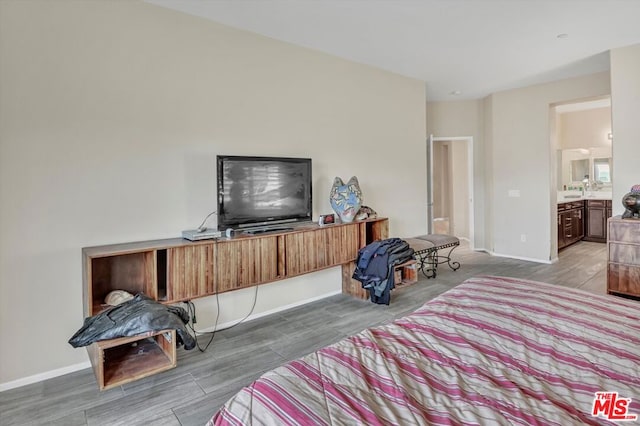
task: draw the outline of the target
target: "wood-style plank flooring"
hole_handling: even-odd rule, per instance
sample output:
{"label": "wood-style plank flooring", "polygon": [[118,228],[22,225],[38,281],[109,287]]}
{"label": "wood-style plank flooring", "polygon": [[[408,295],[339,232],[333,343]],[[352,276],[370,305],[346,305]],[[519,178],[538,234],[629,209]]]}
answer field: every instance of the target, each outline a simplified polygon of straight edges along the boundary
{"label": "wood-style plank flooring", "polygon": [[178,368],[103,392],[98,391],[92,370],[88,369],[0,393],[0,424],[4,426],[15,425],[203,425],[222,404],[242,387],[269,370],[289,360],[297,358],[370,326],[381,324],[413,311],[427,301],[474,275],[498,275],[524,278],[584,289],[596,293],[606,293],[606,244],[580,242],[561,251],[558,262],[550,265],[490,256],[461,246],[453,252],[453,258],[463,265],[454,273],[445,265],[439,266],[437,278],[428,280],[421,276],[417,284],[394,290],[390,306],[377,305],[343,295],[338,295],[276,314],[251,321],[217,333],[214,341],[206,352],[179,350]]}

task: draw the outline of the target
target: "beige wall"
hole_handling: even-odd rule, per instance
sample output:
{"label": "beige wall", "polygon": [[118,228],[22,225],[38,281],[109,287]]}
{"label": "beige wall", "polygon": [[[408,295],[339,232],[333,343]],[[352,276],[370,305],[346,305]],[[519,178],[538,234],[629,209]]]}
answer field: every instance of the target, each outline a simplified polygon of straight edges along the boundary
{"label": "beige wall", "polygon": [[[555,165],[556,138],[551,136],[555,129],[554,115],[549,106],[556,103],[586,99],[609,94],[609,73],[599,74],[495,93],[481,100],[427,103],[427,131],[437,137],[456,136],[474,136],[474,221],[476,246],[497,254],[541,261],[549,261],[555,251],[553,242],[556,238],[550,225],[552,205],[555,201],[557,169]],[[520,197],[508,196],[510,190],[520,191]],[[520,241],[523,234],[526,242]]]}
{"label": "beige wall", "polygon": [[560,149],[585,148],[596,147],[611,148],[611,142],[608,138],[608,134],[611,133],[611,107],[606,107],[587,110],[568,112],[558,114],[558,126],[559,136],[558,141]]}
{"label": "beige wall", "polygon": [[[623,210],[618,202],[631,186],[638,183],[637,160],[640,156],[640,145],[637,141],[640,130],[636,112],[640,110],[640,45],[611,50],[611,73],[602,73],[496,93],[480,101],[445,102],[429,103],[427,107],[428,131],[437,136],[455,135],[460,136],[476,131],[482,135],[480,144],[475,137],[474,182],[483,184],[484,195],[480,197],[476,188],[476,210],[483,213],[484,222],[476,216],[475,224],[477,233],[484,232],[484,246],[493,253],[542,261],[551,261],[556,250],[555,243],[554,210],[557,176],[561,169],[555,156],[561,142],[555,137],[557,124],[550,105],[586,100],[611,95],[612,103],[611,113],[613,140],[613,214],[621,214]],[[508,197],[509,190],[520,190],[520,197]],[[607,112],[600,111],[597,120],[602,124]],[[597,146],[595,140],[591,140],[589,146]],[[524,234],[527,241],[523,243],[520,238]],[[477,116],[482,121],[483,126],[477,123]]]}
{"label": "beige wall", "polygon": [[[605,107],[586,110],[560,113],[556,112],[553,116],[556,126],[551,128],[551,135],[557,149],[557,190],[563,190],[574,184],[581,184],[583,176],[575,182],[572,178],[572,160],[586,160],[590,163],[586,173],[590,175],[591,179],[595,179],[593,162],[595,158],[610,158],[612,154],[612,140],[608,138],[612,131],[611,122],[611,107]],[[610,191],[610,184],[602,188]]]}
{"label": "beige wall", "polygon": [[452,233],[461,238],[469,239],[470,235],[469,224],[469,192],[468,151],[468,142],[461,140],[450,142],[452,163],[451,173],[452,185]]}
{"label": "beige wall", "polygon": [[[550,143],[552,104],[601,96],[609,94],[609,73],[600,73],[591,75],[491,94],[492,112],[486,125],[492,127],[491,151],[486,153],[492,157],[492,198],[485,201],[493,206],[492,223],[493,253],[512,257],[549,262],[552,258],[552,240],[555,238],[550,225],[555,222],[555,205],[552,199],[556,189],[556,174],[555,149]],[[508,192],[516,190],[520,193],[519,197],[511,197]],[[521,241],[523,234],[526,241]]]}
{"label": "beige wall", "polygon": [[615,49],[610,52],[611,70],[611,82],[613,142],[613,165],[612,170],[613,192],[613,215],[623,214],[624,210],[620,202],[622,198],[630,189],[632,185],[640,184],[639,162],[640,154],[640,43],[629,47]]}
{"label": "beige wall", "polygon": [[450,188],[450,163],[449,159],[450,153],[450,147],[448,143],[444,142],[434,142],[433,147],[433,201],[434,199],[433,214],[434,218],[450,218],[451,202],[450,197],[451,193]]}
{"label": "beige wall", "polygon": [[[215,206],[215,155],[238,154],[301,156],[313,158],[315,215],[331,212],[327,196],[334,176],[359,176],[366,204],[389,218],[392,236],[418,235],[426,232],[425,119],[425,88],[420,82],[150,5],[134,2],[97,2],[1,1],[0,6],[0,335],[0,384],[14,383],[52,370],[78,367],[88,360],[84,349],[72,349],[66,342],[82,323],[81,248],[86,246],[178,236],[182,230],[195,227]],[[340,269],[335,269],[260,287],[256,314],[340,291]],[[248,313],[254,296],[252,289],[220,296],[221,323],[237,320]],[[215,298],[198,300],[198,325],[204,328],[214,324]]]}
{"label": "beige wall", "polygon": [[466,101],[427,102],[427,127],[428,133],[432,133],[436,137],[449,137],[472,136],[476,139],[482,139],[481,137],[483,126],[483,111],[482,100],[464,100]]}
{"label": "beige wall", "polygon": [[488,154],[493,151],[493,130],[494,126],[493,103],[493,99],[490,95],[483,99],[482,104],[483,114],[482,116],[484,125],[483,130],[483,142],[481,148],[483,150],[484,156],[482,163],[484,173],[482,177],[482,183],[485,189],[484,199],[480,202],[485,206],[484,213],[484,220],[485,250],[489,252],[494,252],[493,225],[493,218],[494,206],[491,202],[494,197],[494,189],[492,184],[494,176],[493,173],[493,156]]}

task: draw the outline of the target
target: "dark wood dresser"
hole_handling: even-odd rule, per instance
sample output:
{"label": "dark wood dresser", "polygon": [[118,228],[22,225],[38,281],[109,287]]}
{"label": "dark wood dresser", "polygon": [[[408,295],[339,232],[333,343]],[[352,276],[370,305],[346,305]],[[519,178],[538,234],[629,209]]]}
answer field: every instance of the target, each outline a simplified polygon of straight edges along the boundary
{"label": "dark wood dresser", "polygon": [[608,249],[607,293],[635,297],[640,298],[640,220],[634,219],[622,219],[619,215],[608,219],[608,237],[607,241]]}

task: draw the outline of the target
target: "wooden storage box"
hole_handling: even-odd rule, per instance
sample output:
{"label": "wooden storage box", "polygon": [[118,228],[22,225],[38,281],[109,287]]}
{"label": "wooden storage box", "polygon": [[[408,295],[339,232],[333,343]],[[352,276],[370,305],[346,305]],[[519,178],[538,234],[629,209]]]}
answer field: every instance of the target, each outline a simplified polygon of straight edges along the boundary
{"label": "wooden storage box", "polygon": [[101,341],[94,343],[87,348],[100,390],[105,390],[163,371],[173,368],[177,365],[176,350],[176,330],[164,330],[156,333],[151,332],[136,336]]}
{"label": "wooden storage box", "polygon": [[412,284],[418,281],[417,261],[412,259],[404,263],[394,266],[394,284],[397,286]]}

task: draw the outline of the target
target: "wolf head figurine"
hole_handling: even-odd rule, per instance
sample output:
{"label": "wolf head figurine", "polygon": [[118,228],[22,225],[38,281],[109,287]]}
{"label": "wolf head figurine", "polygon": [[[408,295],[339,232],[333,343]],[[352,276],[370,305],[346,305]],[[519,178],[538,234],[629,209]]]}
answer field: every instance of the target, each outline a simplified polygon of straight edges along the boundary
{"label": "wolf head figurine", "polygon": [[330,203],[333,209],[340,218],[343,223],[348,223],[353,221],[361,206],[362,202],[362,194],[357,177],[354,176],[345,184],[340,177],[335,177],[330,193]]}

